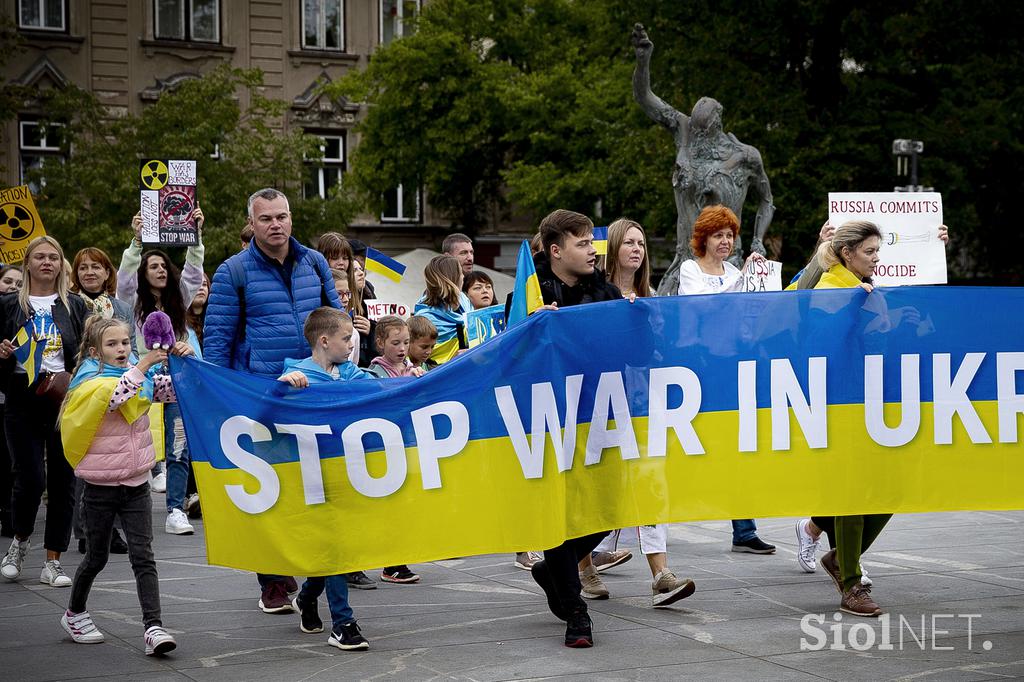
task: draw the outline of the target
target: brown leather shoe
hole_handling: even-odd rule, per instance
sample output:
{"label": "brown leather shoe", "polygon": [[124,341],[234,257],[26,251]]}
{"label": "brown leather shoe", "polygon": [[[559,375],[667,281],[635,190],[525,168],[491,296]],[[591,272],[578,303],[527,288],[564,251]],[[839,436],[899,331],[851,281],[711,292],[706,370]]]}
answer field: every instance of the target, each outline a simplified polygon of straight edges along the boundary
{"label": "brown leather shoe", "polygon": [[842,581],[836,556],[836,551],[833,549],[823,555],[819,562],[826,572],[831,578],[840,594],[843,595],[844,591],[842,585]]}
{"label": "brown leather shoe", "polygon": [[843,595],[840,607],[841,611],[854,615],[866,617],[877,617],[882,613],[882,609],[875,603],[870,594],[871,587],[858,583]]}

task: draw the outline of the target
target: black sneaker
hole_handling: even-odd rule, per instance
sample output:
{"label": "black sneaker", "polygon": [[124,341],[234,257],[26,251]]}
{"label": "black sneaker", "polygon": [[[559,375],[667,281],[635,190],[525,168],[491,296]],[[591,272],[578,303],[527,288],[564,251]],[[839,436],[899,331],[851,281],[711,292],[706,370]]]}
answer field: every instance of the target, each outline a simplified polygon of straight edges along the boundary
{"label": "black sneaker", "polygon": [[776,550],[776,546],[763,542],[760,538],[756,537],[741,543],[734,543],[732,546],[732,552],[762,554],[773,554]]}
{"label": "black sneaker", "polygon": [[541,587],[546,596],[549,610],[558,618],[564,621],[569,617],[562,608],[555,591],[553,580],[545,560],[541,560],[534,563],[531,568],[531,574],[536,583]]}
{"label": "black sneaker", "polygon": [[592,626],[592,622],[589,616],[585,610],[578,610],[570,614],[568,618],[565,636],[565,646],[572,648],[588,648],[593,646]]}
{"label": "black sneaker", "polygon": [[311,605],[307,604],[302,604],[297,597],[292,601],[294,609],[300,614],[300,630],[304,633],[310,634],[322,632],[324,628],[322,620],[319,615],[318,610],[318,605],[315,603]]}
{"label": "black sneaker", "polygon": [[369,644],[365,637],[362,635],[356,622],[352,621],[353,622],[342,625],[337,630],[333,630],[328,640],[328,644],[343,650],[369,650]]}
{"label": "black sneaker", "polygon": [[412,572],[407,565],[400,565],[384,568],[381,575],[381,580],[393,583],[408,584],[420,581],[420,576]]}
{"label": "black sneaker", "polygon": [[124,539],[119,532],[115,528],[111,536],[110,549],[110,553],[115,554],[128,554],[128,547]]}
{"label": "black sneaker", "polygon": [[347,583],[350,588],[365,590],[372,590],[377,589],[377,585],[375,581],[370,578],[362,571],[355,571],[357,572],[346,573],[345,578]]}

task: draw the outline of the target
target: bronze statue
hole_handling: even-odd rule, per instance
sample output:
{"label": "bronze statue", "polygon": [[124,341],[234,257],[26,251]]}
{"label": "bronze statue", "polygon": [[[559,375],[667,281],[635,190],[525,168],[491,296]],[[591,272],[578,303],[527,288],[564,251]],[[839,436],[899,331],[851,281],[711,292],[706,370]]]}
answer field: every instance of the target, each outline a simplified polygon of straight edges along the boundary
{"label": "bronze statue", "polygon": [[[694,223],[701,210],[708,205],[725,205],[742,219],[742,208],[749,188],[760,198],[750,249],[761,254],[765,253],[762,241],[773,216],[774,210],[769,182],[758,150],[737,140],[733,134],[722,132],[721,104],[713,98],[703,97],[697,102],[689,116],[675,109],[655,95],[650,88],[650,61],[653,45],[642,24],[635,24],[631,40],[638,56],[633,78],[634,97],[649,117],[672,132],[677,146],[677,153],[672,178],[677,214],[677,241],[675,257],[658,288],[659,295],[676,295],[678,286],[678,270],[681,263],[692,257],[690,242]],[[742,236],[737,238],[733,264],[742,264]]]}

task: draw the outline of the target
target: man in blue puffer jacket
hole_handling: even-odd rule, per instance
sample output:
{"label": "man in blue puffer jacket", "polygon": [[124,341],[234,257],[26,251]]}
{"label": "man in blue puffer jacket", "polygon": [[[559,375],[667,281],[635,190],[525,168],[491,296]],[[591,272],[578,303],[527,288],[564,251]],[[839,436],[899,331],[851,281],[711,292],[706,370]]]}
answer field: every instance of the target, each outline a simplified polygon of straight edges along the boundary
{"label": "man in blue puffer jacket", "polygon": [[248,221],[254,229],[254,238],[250,246],[221,264],[213,277],[204,330],[204,358],[213,364],[275,378],[282,374],[284,359],[308,357],[311,352],[302,333],[303,325],[309,313],[321,306],[341,307],[327,262],[320,253],[305,247],[291,237],[292,225],[287,197],[276,189],[263,189],[252,195],[248,202]]}
{"label": "man in blue puffer jacket", "polygon": [[[320,306],[342,308],[328,264],[321,254],[303,246],[291,236],[292,222],[287,196],[275,189],[267,188],[254,193],[248,200],[248,224],[253,227],[254,237],[248,248],[233,256],[219,266],[213,278],[204,327],[204,358],[212,364],[275,378],[282,374],[285,358],[306,358],[312,353],[303,334],[303,325],[308,314]],[[293,611],[288,586],[297,586],[291,576],[257,575],[261,589],[260,609],[269,614]]]}

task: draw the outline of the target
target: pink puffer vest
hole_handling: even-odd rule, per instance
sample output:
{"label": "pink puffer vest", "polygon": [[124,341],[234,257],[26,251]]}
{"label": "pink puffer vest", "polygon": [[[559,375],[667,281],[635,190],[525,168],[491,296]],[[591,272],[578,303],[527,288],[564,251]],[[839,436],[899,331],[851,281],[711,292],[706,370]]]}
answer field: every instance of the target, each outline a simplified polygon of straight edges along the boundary
{"label": "pink puffer vest", "polygon": [[149,419],[145,413],[130,425],[118,409],[105,415],[86,454],[74,471],[78,477],[92,484],[137,486],[147,481],[155,462],[155,456]]}

